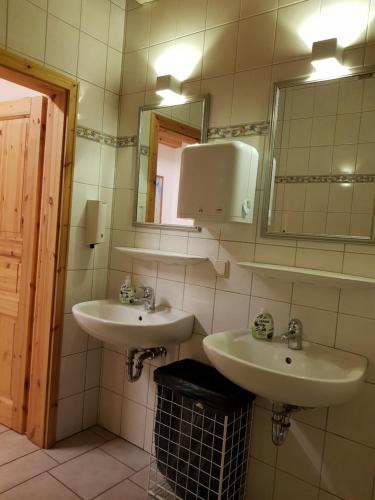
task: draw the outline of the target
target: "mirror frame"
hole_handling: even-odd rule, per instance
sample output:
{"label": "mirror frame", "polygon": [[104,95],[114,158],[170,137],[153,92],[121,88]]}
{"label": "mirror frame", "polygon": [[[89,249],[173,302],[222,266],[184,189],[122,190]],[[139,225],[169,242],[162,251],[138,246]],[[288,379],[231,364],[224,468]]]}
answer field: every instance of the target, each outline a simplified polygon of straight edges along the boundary
{"label": "mirror frame", "polygon": [[157,229],[170,229],[188,232],[200,232],[201,228],[198,226],[188,226],[168,224],[162,224],[142,222],[137,221],[138,192],[139,184],[140,163],[141,147],[140,140],[142,129],[142,112],[156,110],[181,105],[198,102],[202,102],[203,107],[202,118],[201,143],[207,143],[208,141],[209,118],[210,102],[210,96],[209,94],[184,97],[185,101],[180,104],[157,104],[157,103],[145,105],[139,107],[138,118],[137,154],[136,157],[137,164],[135,174],[135,193],[133,207],[133,226],[138,227]]}
{"label": "mirror frame", "polygon": [[274,82],[273,87],[273,91],[270,104],[269,131],[266,149],[263,163],[266,168],[264,179],[264,189],[263,204],[261,212],[261,236],[267,238],[273,238],[297,240],[308,240],[345,243],[375,244],[375,229],[374,225],[375,219],[375,203],[372,218],[372,233],[369,237],[332,235],[319,235],[296,233],[268,232],[268,226],[269,206],[272,190],[272,172],[271,163],[274,147],[278,114],[276,108],[279,99],[280,89],[284,89],[299,86],[302,84],[315,84],[321,82],[334,82],[341,81],[346,78],[371,76],[375,77],[375,66],[366,66],[358,71],[354,70],[340,77],[329,79],[312,79],[309,77],[303,77],[290,80]]}

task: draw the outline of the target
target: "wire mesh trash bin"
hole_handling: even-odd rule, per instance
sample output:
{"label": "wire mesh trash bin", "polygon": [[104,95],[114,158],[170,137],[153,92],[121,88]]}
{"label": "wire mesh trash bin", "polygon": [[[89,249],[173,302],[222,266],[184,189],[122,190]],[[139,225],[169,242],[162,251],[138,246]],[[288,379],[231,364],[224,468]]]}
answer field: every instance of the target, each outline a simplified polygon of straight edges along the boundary
{"label": "wire mesh trash bin", "polygon": [[237,386],[224,377],[214,368],[189,359],[176,362],[156,369],[154,373],[154,379],[157,384],[157,396],[155,406],[155,418],[149,480],[149,494],[157,499],[180,500],[243,500],[245,491],[247,463],[252,417],[252,402],[255,396]]}

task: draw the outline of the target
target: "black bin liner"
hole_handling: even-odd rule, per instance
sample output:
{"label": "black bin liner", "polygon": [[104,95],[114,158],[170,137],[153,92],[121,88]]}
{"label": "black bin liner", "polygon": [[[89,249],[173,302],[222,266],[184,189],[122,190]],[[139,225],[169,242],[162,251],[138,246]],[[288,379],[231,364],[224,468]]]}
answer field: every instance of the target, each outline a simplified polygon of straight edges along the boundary
{"label": "black bin liner", "polygon": [[[251,403],[255,396],[232,383],[212,367],[190,359],[184,359],[156,369],[154,373],[154,379],[157,384],[157,407],[155,421],[155,451],[158,470],[163,474],[174,494],[185,500],[201,499],[218,500],[220,492],[235,488],[241,491],[244,475],[236,472],[237,484],[233,483],[233,453],[235,453],[237,467],[246,466],[247,456],[247,439],[249,411]],[[229,492],[221,498],[229,497]]]}

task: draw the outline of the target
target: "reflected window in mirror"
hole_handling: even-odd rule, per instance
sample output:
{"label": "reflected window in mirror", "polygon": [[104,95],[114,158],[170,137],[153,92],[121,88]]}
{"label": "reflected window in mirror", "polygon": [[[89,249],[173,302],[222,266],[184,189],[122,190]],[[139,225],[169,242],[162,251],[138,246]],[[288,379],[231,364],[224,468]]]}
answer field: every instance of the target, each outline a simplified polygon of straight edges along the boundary
{"label": "reflected window in mirror", "polygon": [[191,98],[186,103],[169,106],[148,106],[140,108],[140,123],[138,153],[138,163],[137,198],[135,210],[136,215],[135,224],[159,225],[181,227],[186,229],[195,228],[193,220],[177,218],[177,210],[182,150],[188,145],[207,142],[208,104],[208,96]]}
{"label": "reflected window in mirror", "polygon": [[276,84],[275,90],[268,164],[267,202],[263,215],[263,234],[270,236],[282,236],[369,242],[374,240],[375,160],[375,75],[372,71],[328,81],[314,82],[287,82]]}

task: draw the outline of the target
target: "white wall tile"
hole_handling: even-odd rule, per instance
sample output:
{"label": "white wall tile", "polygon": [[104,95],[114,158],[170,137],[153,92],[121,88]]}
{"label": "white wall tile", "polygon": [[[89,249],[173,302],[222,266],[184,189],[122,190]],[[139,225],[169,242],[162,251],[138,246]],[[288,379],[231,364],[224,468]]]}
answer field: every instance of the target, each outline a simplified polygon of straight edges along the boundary
{"label": "white wall tile", "polygon": [[125,361],[123,356],[115,352],[104,349],[102,357],[102,363],[101,386],[118,394],[122,396],[123,392],[125,371]]}
{"label": "white wall tile", "polygon": [[234,72],[235,64],[236,47],[238,28],[238,23],[233,23],[211,29],[206,31],[205,40],[203,64],[203,77],[206,78],[214,77]]}
{"label": "white wall tile", "polygon": [[112,1],[111,6],[110,14],[109,35],[108,42],[111,47],[119,51],[123,51],[124,32],[125,14],[124,10],[116,6]]}
{"label": "white wall tile", "polygon": [[99,386],[100,382],[101,363],[102,351],[101,349],[94,349],[87,352],[86,368],[85,379],[85,390],[91,389]]}
{"label": "white wall tile", "polygon": [[121,430],[121,435],[123,438],[141,448],[143,448],[144,442],[146,422],[146,414],[147,410],[145,406],[140,405],[124,397],[123,402]]}
{"label": "white wall tile", "polygon": [[120,434],[121,424],[122,402],[122,397],[118,395],[103,388],[102,387],[100,391],[99,408],[98,423],[108,430],[118,435]]}
{"label": "white wall tile", "polygon": [[277,458],[277,467],[315,486],[319,486],[324,440],[324,433],[323,431],[295,421],[290,429],[287,440],[282,447],[279,448]]}
{"label": "white wall tile", "polygon": [[59,0],[48,0],[48,11],[55,16],[72,25],[78,28],[80,23],[81,7],[81,0],[65,0],[63,3]]}
{"label": "white wall tile", "polygon": [[46,22],[47,16],[45,11],[25,0],[14,0],[8,3],[8,21],[7,44],[9,48],[17,51],[27,56],[43,61],[45,54]]}
{"label": "white wall tile", "polygon": [[231,2],[227,2],[226,0],[208,0],[207,8],[207,12],[206,27],[209,28],[237,20],[239,16],[241,0],[235,0]]}
{"label": "white wall tile", "polygon": [[214,289],[191,285],[185,285],[183,307],[184,311],[194,314],[195,318],[194,327],[194,332],[202,334],[208,334],[212,332],[212,322],[215,293]]}
{"label": "white wall tile", "polygon": [[[79,48],[78,71],[78,76],[84,80],[104,88],[105,78],[106,61],[107,51],[107,46],[103,43],[88,35],[81,32]],[[96,54],[93,59],[92,54]]]}
{"label": "white wall tile", "polygon": [[274,495],[273,500],[298,500],[303,498],[305,500],[317,500],[318,496],[318,489],[292,476],[276,469],[275,484]]}
{"label": "white wall tile", "polygon": [[240,21],[239,26],[238,42],[236,65],[236,71],[243,71],[254,67],[272,64],[277,16],[275,11],[263,14]]}
{"label": "white wall tile", "polygon": [[375,459],[375,450],[366,447],[343,438],[327,433],[326,438],[322,472],[322,478],[321,487],[330,492],[348,500],[356,500],[360,498],[364,500],[371,500],[372,492],[373,470],[373,466]]}
{"label": "white wall tile", "polygon": [[79,30],[67,24],[53,16],[49,15],[47,21],[47,30],[46,45],[45,62],[50,65],[62,70],[75,76],[77,72],[78,54]]}
{"label": "white wall tile", "polygon": [[233,293],[220,291],[218,290],[215,295],[215,301],[213,323],[213,333],[228,330],[241,329],[245,329],[248,323],[249,303],[249,296]]}
{"label": "white wall tile", "polygon": [[86,351],[87,350],[88,336],[78,325],[74,318],[72,314],[65,314],[64,317],[61,352],[61,356],[66,356],[68,355]]}
{"label": "white wall tile", "polygon": [[93,426],[97,424],[97,419],[99,400],[99,388],[95,388],[84,392],[84,399],[83,422],[83,428],[86,429]]}
{"label": "white wall tile", "polygon": [[57,432],[56,437],[57,441],[61,440],[78,432],[82,429],[83,407],[83,393],[82,393],[58,401],[57,416]]}
{"label": "white wall tile", "polygon": [[59,398],[64,398],[82,392],[84,388],[84,383],[86,364],[86,353],[78,353],[61,358],[60,367],[60,375]]}
{"label": "white wall tile", "polygon": [[108,36],[110,13],[110,4],[109,0],[82,0],[82,8],[81,29],[85,32],[101,41],[106,42],[108,41]]}
{"label": "white wall tile", "polygon": [[246,492],[246,500],[257,500],[261,498],[264,500],[272,500],[273,496],[274,480],[274,468],[264,463],[253,458],[252,457],[249,461]]}

